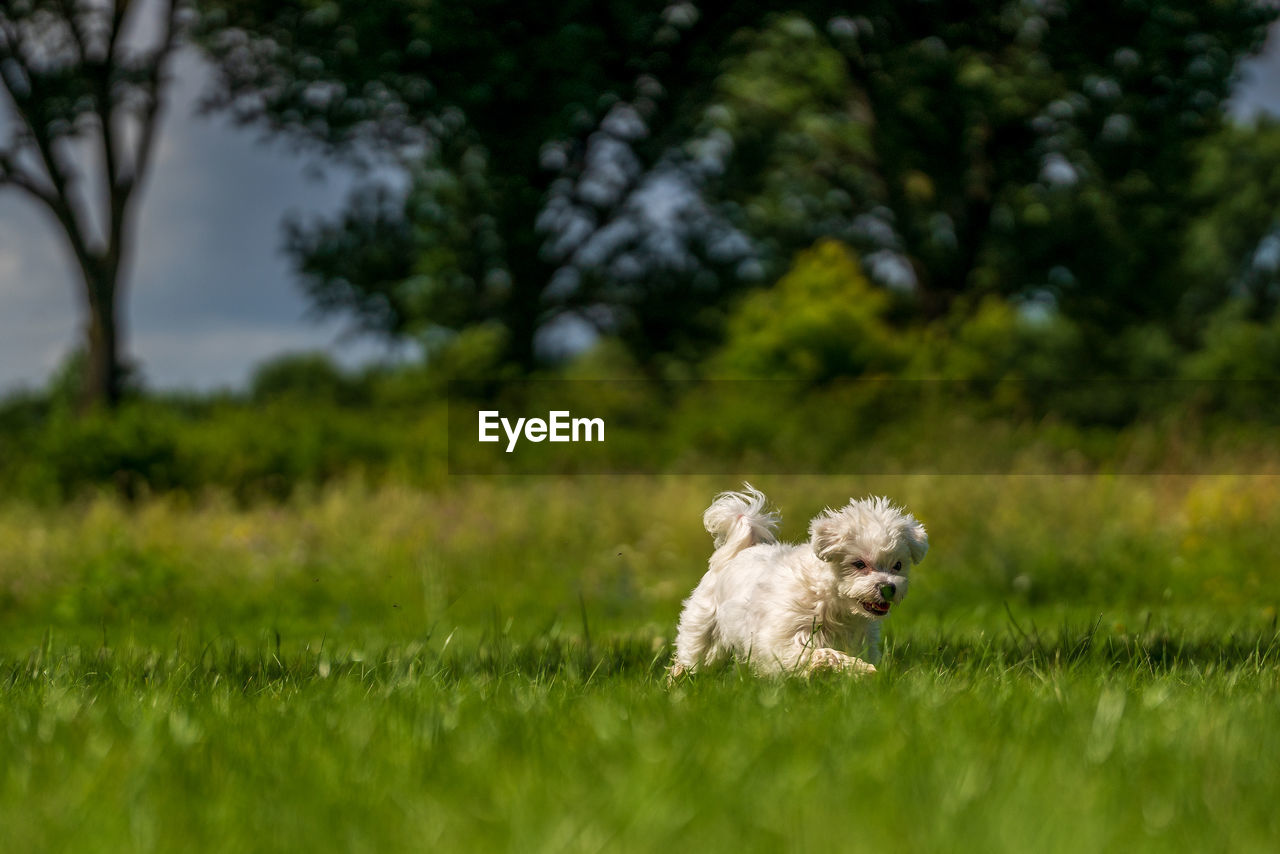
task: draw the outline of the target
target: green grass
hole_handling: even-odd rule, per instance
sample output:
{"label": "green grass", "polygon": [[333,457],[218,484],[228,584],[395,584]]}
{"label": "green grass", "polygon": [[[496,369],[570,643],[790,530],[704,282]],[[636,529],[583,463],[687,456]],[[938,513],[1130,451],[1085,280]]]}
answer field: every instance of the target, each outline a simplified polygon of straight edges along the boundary
{"label": "green grass", "polygon": [[439,642],[363,651],[243,647],[227,642],[102,650],[48,646],[3,666],[4,771],[0,773],[0,821],[14,850],[652,850],[667,847],[821,850],[855,844],[887,850],[1266,850],[1277,835],[1276,636],[1268,633],[1100,635],[1085,629],[1043,641],[930,633],[898,643],[879,678],[760,681],[732,669],[665,689],[656,652],[647,644],[619,641],[588,648],[577,642],[491,640],[478,648],[441,652]]}
{"label": "green grass", "polygon": [[[667,850],[1264,851],[1279,837],[1280,643],[1275,623],[1280,581],[1271,562],[1280,483],[1270,478],[877,478],[856,486],[902,499],[930,526],[933,546],[901,611],[888,622],[885,667],[872,679],[758,680],[733,667],[666,687],[662,678],[675,617],[709,550],[698,514],[723,479],[459,479],[440,492],[350,484],[250,509],[222,499],[160,499],[129,507],[107,498],[54,508],[0,507],[0,827],[11,851],[560,851]],[[785,510],[784,535],[797,538],[812,511],[848,496],[846,479],[789,478],[760,483]]]}

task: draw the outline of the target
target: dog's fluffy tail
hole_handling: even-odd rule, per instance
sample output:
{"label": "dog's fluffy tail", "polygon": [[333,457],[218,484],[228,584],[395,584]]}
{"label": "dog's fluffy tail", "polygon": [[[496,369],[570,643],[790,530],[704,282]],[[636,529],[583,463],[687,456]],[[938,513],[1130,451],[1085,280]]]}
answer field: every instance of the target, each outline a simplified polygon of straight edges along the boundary
{"label": "dog's fluffy tail", "polygon": [[703,519],[705,528],[713,537],[716,548],[711,564],[715,568],[744,549],[757,544],[776,542],[776,528],[780,520],[780,514],[768,508],[766,495],[745,482],[742,492],[731,491],[719,494],[705,512]]}

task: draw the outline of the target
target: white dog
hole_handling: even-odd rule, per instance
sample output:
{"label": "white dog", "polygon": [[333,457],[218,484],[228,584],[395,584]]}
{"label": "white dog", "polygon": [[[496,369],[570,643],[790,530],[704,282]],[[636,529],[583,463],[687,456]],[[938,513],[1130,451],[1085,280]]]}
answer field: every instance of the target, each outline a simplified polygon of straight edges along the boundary
{"label": "white dog", "polygon": [[743,492],[720,493],[702,518],[716,545],[705,576],[683,605],[670,679],[733,656],[748,662],[757,673],[768,674],[829,669],[874,673],[881,621],[907,594],[910,568],[922,560],[929,546],[924,525],[882,497],[852,501],[840,511],[827,509],[810,522],[810,542],[800,545],[778,543],[774,532],[781,516],[767,509],[767,498],[747,483]]}

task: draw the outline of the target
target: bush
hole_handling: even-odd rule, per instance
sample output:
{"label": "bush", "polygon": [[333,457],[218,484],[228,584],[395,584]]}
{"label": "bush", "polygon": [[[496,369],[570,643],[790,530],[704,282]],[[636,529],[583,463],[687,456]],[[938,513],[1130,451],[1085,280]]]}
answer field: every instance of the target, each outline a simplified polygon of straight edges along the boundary
{"label": "bush", "polygon": [[195,473],[182,464],[178,448],[179,423],[175,413],[154,404],[128,403],[113,413],[97,411],[77,418],[64,410],[55,411],[37,431],[32,432],[25,457],[18,462],[20,482],[35,493],[58,498],[69,497],[89,486],[109,485],[129,499],[144,491],[165,490],[192,486]]}
{"label": "bush", "polygon": [[749,294],[729,317],[725,345],[710,361],[707,376],[726,379],[782,379],[819,382],[841,377],[893,374],[906,364],[909,351],[907,336],[886,321],[892,303],[888,294],[871,286],[852,251],[839,241],[824,240],[798,255],[790,270],[773,287]]}
{"label": "bush", "polygon": [[433,481],[443,469],[445,444],[443,406],[405,406],[375,411],[306,401],[297,397],[251,406],[234,400],[199,403],[154,399],[128,403],[112,413],[99,412],[77,417],[61,410],[35,418],[25,406],[0,409],[1,447],[21,452],[0,454],[0,483],[6,493],[57,502],[106,487],[129,499],[157,492],[198,492],[207,488],[223,489],[240,499],[285,498],[301,487],[314,486],[354,473],[377,479],[394,470],[399,479],[416,483]]}
{"label": "bush", "polygon": [[1263,321],[1249,317],[1247,303],[1233,301],[1210,318],[1206,326],[1200,349],[1190,354],[1185,361],[1184,372],[1189,379],[1209,381],[1255,381],[1280,379],[1280,312]]}
{"label": "bush", "polygon": [[1182,370],[1184,378],[1195,381],[1205,406],[1223,417],[1246,420],[1263,419],[1273,423],[1280,418],[1277,402],[1280,398],[1280,312],[1265,320],[1250,319],[1246,302],[1235,302],[1226,306],[1208,320],[1201,348],[1185,357]]}
{"label": "bush", "polygon": [[250,384],[250,398],[256,402],[292,399],[318,403],[353,404],[368,400],[368,389],[347,376],[325,353],[299,353],[280,356],[263,363],[255,371]]}

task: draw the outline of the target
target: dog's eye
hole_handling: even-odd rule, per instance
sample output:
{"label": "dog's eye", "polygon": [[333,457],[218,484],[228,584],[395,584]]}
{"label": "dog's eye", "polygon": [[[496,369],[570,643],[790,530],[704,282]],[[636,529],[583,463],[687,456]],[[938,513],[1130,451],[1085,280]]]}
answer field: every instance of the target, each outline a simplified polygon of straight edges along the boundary
{"label": "dog's eye", "polygon": [[853,566],[858,569],[865,569],[866,565],[864,561],[860,559],[853,561]]}
{"label": "dog's eye", "polygon": [[902,567],[902,563],[903,562],[899,561],[895,563],[894,567],[893,567],[895,571],[901,571]]}

